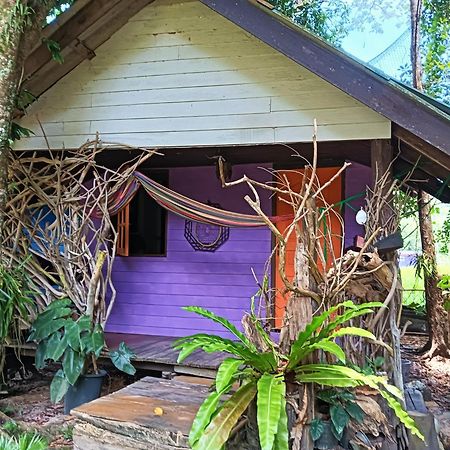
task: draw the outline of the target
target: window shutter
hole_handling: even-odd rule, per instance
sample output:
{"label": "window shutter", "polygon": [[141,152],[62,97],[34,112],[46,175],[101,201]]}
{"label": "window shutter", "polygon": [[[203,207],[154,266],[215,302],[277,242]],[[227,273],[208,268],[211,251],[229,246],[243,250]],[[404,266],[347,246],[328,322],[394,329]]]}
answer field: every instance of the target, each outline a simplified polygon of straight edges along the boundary
{"label": "window shutter", "polygon": [[118,235],[116,253],[120,256],[129,256],[129,228],[130,206],[129,202],[122,210],[120,210],[117,216],[117,231]]}

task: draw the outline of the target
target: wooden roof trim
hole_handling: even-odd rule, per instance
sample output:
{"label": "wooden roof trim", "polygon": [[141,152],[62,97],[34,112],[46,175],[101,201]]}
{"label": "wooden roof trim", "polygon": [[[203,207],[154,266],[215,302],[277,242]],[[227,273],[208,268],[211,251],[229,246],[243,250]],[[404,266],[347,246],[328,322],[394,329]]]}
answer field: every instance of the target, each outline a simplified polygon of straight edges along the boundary
{"label": "wooden roof trim", "polygon": [[448,137],[450,122],[449,117],[442,112],[401,89],[365,66],[321,40],[284,19],[279,15],[259,4],[248,0],[200,0],[202,3],[297,63],[369,107],[448,155],[450,155],[450,141]]}
{"label": "wooden roof trim", "polygon": [[124,25],[133,16],[154,0],[135,0],[131,2],[127,0],[78,0],[73,7],[57,17],[58,23],[44,30],[45,37],[57,41],[60,45],[64,63],[60,64],[53,60],[44,42],[36,47],[26,59],[24,70],[24,80],[23,87],[38,97],[82,62],[95,56],[95,50]]}
{"label": "wooden roof trim", "polygon": [[450,155],[444,154],[437,149],[433,146],[418,137],[414,134],[407,130],[401,127],[396,124],[392,124],[392,135],[425,156],[446,171],[450,172]]}

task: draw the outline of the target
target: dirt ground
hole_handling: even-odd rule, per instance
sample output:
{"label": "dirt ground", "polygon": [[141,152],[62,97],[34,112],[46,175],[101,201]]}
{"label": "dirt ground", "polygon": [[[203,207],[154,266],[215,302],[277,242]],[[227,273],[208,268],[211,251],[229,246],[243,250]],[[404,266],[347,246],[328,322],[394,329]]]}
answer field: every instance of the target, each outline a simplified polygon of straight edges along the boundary
{"label": "dirt ground", "polygon": [[450,361],[443,358],[437,357],[430,360],[423,360],[416,352],[423,347],[427,341],[427,336],[405,335],[402,340],[402,353],[404,357],[412,362],[411,371],[411,378],[419,380],[427,386],[431,392],[432,399],[440,409],[450,411]]}
{"label": "dirt ground", "polygon": [[428,408],[434,415],[439,425],[439,436],[445,450],[450,450],[450,361],[439,357],[434,358],[431,360],[425,360],[418,355],[417,351],[421,349],[427,341],[427,336],[405,335],[402,340],[402,357],[411,361],[411,380],[418,380],[423,384],[425,388],[422,392],[424,397],[425,403]]}
{"label": "dirt ground", "polygon": [[[49,386],[51,381],[51,373],[40,374],[19,370],[7,387],[8,392],[0,396],[0,413],[3,424],[7,431],[11,431],[12,423],[17,423],[23,429],[36,430],[49,441],[49,448],[56,449],[72,449],[72,432],[75,419],[69,415],[64,415],[62,402],[55,405],[50,402]],[[102,395],[106,395],[120,389],[135,379],[125,376],[118,372],[111,371],[103,387]],[[5,425],[7,415],[11,421]]]}

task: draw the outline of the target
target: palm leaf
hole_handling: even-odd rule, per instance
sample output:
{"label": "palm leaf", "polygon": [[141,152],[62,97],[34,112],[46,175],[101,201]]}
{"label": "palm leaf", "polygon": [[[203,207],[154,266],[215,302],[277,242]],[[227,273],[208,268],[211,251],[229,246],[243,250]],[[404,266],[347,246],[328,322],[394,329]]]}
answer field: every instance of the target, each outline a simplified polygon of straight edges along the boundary
{"label": "palm leaf", "polygon": [[217,372],[215,383],[216,383],[216,391],[219,392],[223,391],[230,383],[233,377],[239,368],[243,363],[243,359],[226,358],[221,364]]}
{"label": "palm leaf", "polygon": [[286,410],[286,400],[284,395],[281,400],[281,407],[280,414],[277,431],[274,441],[273,450],[289,450],[289,441],[288,422]]}
{"label": "palm leaf", "polygon": [[314,317],[310,323],[306,326],[304,331],[300,333],[292,345],[289,358],[290,362],[288,368],[294,368],[304,357],[304,347],[308,340],[312,338],[315,332],[320,329],[320,328],[331,315],[341,308],[350,309],[355,309],[356,305],[351,301],[345,301],[328,309],[321,314]]}
{"label": "palm leaf", "polygon": [[198,334],[179,339],[174,344],[174,348],[181,350],[180,354],[178,358],[178,362],[181,362],[194,351],[200,348],[206,352],[226,352],[242,358],[250,358],[256,355],[253,353],[240,343],[224,338],[218,336],[202,334]]}
{"label": "palm leaf", "polygon": [[345,377],[338,373],[331,371],[326,370],[325,364],[322,368],[318,368],[313,371],[308,371],[308,366],[302,366],[300,370],[296,373],[296,380],[305,383],[316,383],[320,385],[335,387],[356,387],[361,385],[358,381],[345,376]]}
{"label": "palm leaf", "polygon": [[404,426],[410,430],[412,434],[416,435],[417,437],[423,441],[426,441],[423,435],[417,427],[414,420],[410,417],[408,413],[404,410],[399,402],[395,398],[385,391],[380,390],[380,394],[387,402],[390,407],[394,412],[399,420],[403,423]]}
{"label": "palm leaf", "polygon": [[201,405],[195,417],[190,431],[189,438],[189,443],[193,448],[199,439],[210,422],[212,415],[216,412],[220,399],[223,393],[219,391],[212,391],[209,395],[204,401]]}
{"label": "palm leaf", "polygon": [[187,311],[193,312],[220,324],[229,331],[237,338],[248,348],[255,353],[257,350],[254,344],[242,333],[230,322],[226,319],[222,317],[218,316],[212,312],[203,308],[195,306],[190,306],[182,308]]}
{"label": "palm leaf", "polygon": [[341,347],[337,344],[334,342],[326,340],[310,345],[312,349],[319,349],[331,354],[335,355],[338,359],[340,361],[344,363],[346,359],[345,354]]}
{"label": "palm leaf", "polygon": [[255,396],[256,392],[256,382],[252,381],[244,385],[229,398],[224,404],[217,415],[211,421],[198,441],[193,447],[193,450],[219,450],[227,441],[231,431],[239,419]]}
{"label": "palm leaf", "polygon": [[210,353],[215,352],[227,352],[243,360],[245,364],[251,365],[261,372],[268,371],[272,371],[276,365],[275,355],[271,352],[261,353],[251,351],[241,343],[232,341],[228,339],[212,335],[198,334],[177,340],[174,345],[174,349],[182,349],[178,357],[178,362],[182,361],[197,349],[201,349],[206,352]]}
{"label": "palm leaf", "polygon": [[282,405],[285,394],[285,385],[283,377],[265,373],[262,375],[257,384],[257,419],[261,450],[272,450],[274,441],[278,428]]}
{"label": "palm leaf", "polygon": [[357,327],[344,327],[335,331],[331,334],[329,338],[332,339],[343,336],[350,335],[356,336],[363,337],[373,340],[377,340],[374,334],[367,330]]}

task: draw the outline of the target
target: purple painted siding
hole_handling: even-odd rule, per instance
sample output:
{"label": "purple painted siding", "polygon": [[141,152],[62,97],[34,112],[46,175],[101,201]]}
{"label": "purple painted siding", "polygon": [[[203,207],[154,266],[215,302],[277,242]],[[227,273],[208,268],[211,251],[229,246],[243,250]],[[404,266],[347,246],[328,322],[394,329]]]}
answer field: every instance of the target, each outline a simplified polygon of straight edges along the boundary
{"label": "purple painted siding", "polygon": [[355,217],[358,210],[366,204],[365,195],[367,184],[371,185],[372,181],[372,173],[371,168],[354,162],[345,172],[345,199],[361,193],[365,194],[348,203],[352,206],[345,206],[345,247],[353,245],[353,240],[356,235],[360,235],[364,236],[364,228],[360,225],[357,224]]}
{"label": "purple painted siding", "polygon": [[[251,268],[261,277],[271,250],[271,239],[269,230],[265,228],[246,229],[242,228],[231,228],[229,240],[215,252],[211,253],[194,251],[184,237],[184,219],[169,213],[167,237],[167,257],[117,257],[113,272],[113,276],[118,296],[106,330],[113,332],[177,336],[198,332],[216,332],[222,329],[209,321],[182,310],[182,306],[199,305],[227,318],[239,327],[243,311],[249,310],[250,298],[257,290]],[[247,213],[254,213],[243,198],[250,192],[245,185],[226,189],[221,188],[213,167],[179,168],[170,170],[170,187],[176,191],[203,202],[209,201],[220,204],[224,209]],[[252,165],[233,166],[233,180],[245,174],[263,181],[270,180],[270,174]],[[271,200],[266,192],[261,192],[261,199],[264,210],[271,212]]]}

